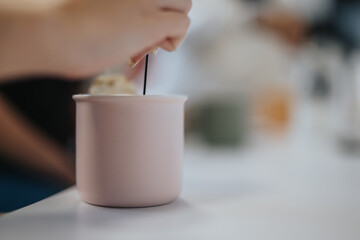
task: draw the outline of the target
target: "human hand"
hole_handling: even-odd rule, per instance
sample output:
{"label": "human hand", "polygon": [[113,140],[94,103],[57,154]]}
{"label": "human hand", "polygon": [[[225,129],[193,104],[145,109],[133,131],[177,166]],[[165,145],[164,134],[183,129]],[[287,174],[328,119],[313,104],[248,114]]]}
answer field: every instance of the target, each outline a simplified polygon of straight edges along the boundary
{"label": "human hand", "polygon": [[[191,0],[108,0],[104,1],[92,0],[76,0],[70,2],[61,9],[59,16],[62,22],[60,31],[64,31],[63,36],[59,43],[65,48],[59,54],[66,60],[62,64],[66,75],[75,76],[84,76],[96,73],[112,66],[126,61],[130,58],[134,64],[138,62],[148,53],[159,47],[169,51],[177,49],[184,39],[190,23],[188,16],[191,6]],[[68,57],[63,55],[68,53]]]}

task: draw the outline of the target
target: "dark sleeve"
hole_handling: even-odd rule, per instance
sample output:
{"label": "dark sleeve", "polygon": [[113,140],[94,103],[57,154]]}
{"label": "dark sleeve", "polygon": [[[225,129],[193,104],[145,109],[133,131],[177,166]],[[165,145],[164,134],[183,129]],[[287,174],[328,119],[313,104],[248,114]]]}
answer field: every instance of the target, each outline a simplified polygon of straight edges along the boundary
{"label": "dark sleeve", "polygon": [[322,21],[313,24],[310,28],[310,36],[320,41],[325,41],[329,40],[337,42],[343,46],[345,50],[352,50],[356,48],[360,47],[360,0],[335,0],[333,8],[329,15]]}
{"label": "dark sleeve", "polygon": [[35,78],[13,81],[10,83],[0,85],[0,92],[24,117],[41,131],[59,144],[67,148],[69,143],[74,136],[75,105],[72,99],[72,94],[76,93],[79,83],[73,82],[63,81],[60,79],[49,77]]}

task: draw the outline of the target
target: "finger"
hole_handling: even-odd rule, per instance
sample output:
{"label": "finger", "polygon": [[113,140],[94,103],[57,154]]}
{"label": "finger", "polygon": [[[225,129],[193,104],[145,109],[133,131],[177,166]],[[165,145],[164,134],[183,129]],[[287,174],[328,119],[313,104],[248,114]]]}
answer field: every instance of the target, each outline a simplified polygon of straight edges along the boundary
{"label": "finger", "polygon": [[164,49],[168,51],[174,51],[180,46],[184,39],[186,35],[188,29],[190,25],[190,20],[187,15],[177,13],[165,12],[163,14],[165,19],[163,22],[169,24],[165,27],[169,28],[168,33],[164,40],[163,40],[159,46]]}
{"label": "finger", "polygon": [[168,51],[174,51],[180,44],[186,34],[190,24],[190,20],[187,15],[181,13],[175,12],[168,11],[164,12],[160,12],[155,20],[156,24],[153,24],[151,28],[149,26],[146,30],[143,39],[152,39],[145,45],[149,46],[131,58],[129,62],[129,66],[134,66],[150,52],[154,50],[154,46],[159,46],[163,48]]}
{"label": "finger", "polygon": [[162,48],[167,51],[171,52],[176,50],[181,45],[184,40],[185,36],[181,37],[175,38],[169,38],[167,39],[159,45]]}
{"label": "finger", "polygon": [[155,55],[157,53],[158,49],[158,47],[151,47],[153,48],[148,48],[141,52],[135,56],[131,58],[130,57],[129,63],[130,67],[134,68],[146,55],[151,53],[151,54]]}
{"label": "finger", "polygon": [[192,1],[190,0],[156,0],[159,8],[163,9],[164,10],[168,10],[175,11],[187,14],[191,9],[192,5]]}
{"label": "finger", "polygon": [[178,38],[182,38],[185,36],[190,25],[190,19],[187,15],[179,13],[173,12],[163,12],[159,14],[158,27],[155,31],[159,31],[158,33],[154,32],[156,34],[162,38],[157,41],[161,42],[169,38],[172,39]]}

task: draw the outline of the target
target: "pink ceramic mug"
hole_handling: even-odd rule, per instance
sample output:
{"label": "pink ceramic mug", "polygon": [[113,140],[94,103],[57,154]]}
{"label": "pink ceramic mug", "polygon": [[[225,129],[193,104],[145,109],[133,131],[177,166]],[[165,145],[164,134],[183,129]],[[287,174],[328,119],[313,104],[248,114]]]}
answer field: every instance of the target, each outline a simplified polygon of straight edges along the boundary
{"label": "pink ceramic mug", "polygon": [[81,198],[86,202],[97,205],[116,207],[141,207],[159,205],[174,201],[180,194],[182,183],[182,168],[184,128],[184,104],[187,98],[183,96],[119,95],[76,95],[72,98],[76,101],[76,173],[77,185]]}

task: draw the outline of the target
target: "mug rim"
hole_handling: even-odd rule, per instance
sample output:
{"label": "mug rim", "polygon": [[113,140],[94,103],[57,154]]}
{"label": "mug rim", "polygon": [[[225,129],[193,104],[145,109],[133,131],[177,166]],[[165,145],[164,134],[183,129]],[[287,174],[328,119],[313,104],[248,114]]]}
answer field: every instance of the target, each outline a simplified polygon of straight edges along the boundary
{"label": "mug rim", "polygon": [[102,100],[116,100],[121,99],[142,100],[148,100],[165,101],[172,100],[185,101],[189,98],[188,97],[184,95],[142,95],[122,94],[114,94],[102,95],[82,94],[76,94],[71,97],[76,101],[81,101]]}

